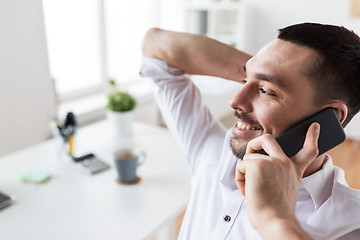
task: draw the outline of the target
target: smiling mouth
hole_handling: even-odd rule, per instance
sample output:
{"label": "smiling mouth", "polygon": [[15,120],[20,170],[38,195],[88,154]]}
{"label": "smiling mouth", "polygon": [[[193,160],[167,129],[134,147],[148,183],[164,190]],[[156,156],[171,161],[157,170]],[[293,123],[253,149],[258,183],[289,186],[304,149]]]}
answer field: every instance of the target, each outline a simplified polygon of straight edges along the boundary
{"label": "smiling mouth", "polygon": [[240,121],[238,121],[236,125],[239,129],[246,130],[256,130],[256,127],[255,127],[251,125],[246,124]]}
{"label": "smiling mouth", "polygon": [[262,130],[262,128],[259,122],[255,120],[247,114],[245,113],[239,112],[235,110],[234,113],[235,116],[237,120],[236,126],[240,129],[246,130]]}
{"label": "smiling mouth", "polygon": [[244,130],[260,130],[260,129],[252,125],[244,123],[240,121],[238,121],[236,125],[237,127],[238,128]]}

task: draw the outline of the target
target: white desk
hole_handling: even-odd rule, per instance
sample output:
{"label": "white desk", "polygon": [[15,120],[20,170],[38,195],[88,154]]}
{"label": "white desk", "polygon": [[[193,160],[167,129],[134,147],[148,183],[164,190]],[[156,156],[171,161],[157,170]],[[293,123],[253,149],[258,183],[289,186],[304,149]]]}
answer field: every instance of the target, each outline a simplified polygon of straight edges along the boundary
{"label": "white desk", "polygon": [[[111,131],[105,121],[78,130],[76,146],[79,150],[92,152],[105,161],[111,164],[111,169],[93,176],[86,175],[76,168],[72,161],[59,158],[59,139],[54,139],[4,157],[0,158],[0,191],[17,196],[16,203],[0,211],[0,239],[5,240],[44,239],[48,240],[81,239],[89,240],[94,239],[121,239],[125,240],[148,239],[165,223],[174,219],[186,206],[189,194],[189,177],[184,155],[176,142],[167,130],[155,126],[138,123],[134,124],[134,145],[144,150],[148,156],[144,165],[138,168],[138,174],[142,179],[139,184],[130,186],[119,185],[115,182],[116,172],[112,156],[114,146],[111,142]],[[22,183],[20,179],[21,175],[31,169],[38,170],[49,170],[52,174],[52,178],[45,184]]]}

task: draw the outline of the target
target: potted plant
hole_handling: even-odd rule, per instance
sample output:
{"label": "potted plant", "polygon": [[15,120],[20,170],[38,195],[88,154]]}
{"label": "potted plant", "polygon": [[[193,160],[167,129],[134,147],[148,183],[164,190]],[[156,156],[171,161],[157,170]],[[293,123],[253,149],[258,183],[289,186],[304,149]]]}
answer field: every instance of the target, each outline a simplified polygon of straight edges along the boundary
{"label": "potted plant", "polygon": [[121,136],[131,136],[132,133],[133,111],[137,104],[136,99],[130,94],[126,92],[120,91],[116,89],[116,83],[114,79],[109,79],[109,83],[112,87],[112,91],[108,94],[107,113],[107,117],[112,125],[115,131],[116,135]]}

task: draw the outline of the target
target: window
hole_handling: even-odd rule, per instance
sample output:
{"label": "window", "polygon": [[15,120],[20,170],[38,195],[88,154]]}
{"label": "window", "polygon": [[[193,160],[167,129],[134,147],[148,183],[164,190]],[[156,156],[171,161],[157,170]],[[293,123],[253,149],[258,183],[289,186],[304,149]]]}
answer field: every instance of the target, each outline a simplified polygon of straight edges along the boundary
{"label": "window", "polygon": [[101,30],[99,4],[98,0],[44,0],[43,2],[47,39],[50,70],[51,75],[55,80],[56,90],[61,100],[67,99],[73,97],[101,91],[103,89],[105,76],[102,58],[101,45]]}
{"label": "window", "polygon": [[131,0],[127,1],[121,0],[105,0],[105,21],[106,37],[107,59],[107,69],[109,77],[115,78],[122,85],[139,78],[138,76],[139,68],[141,61],[141,42],[146,30],[153,26],[159,26],[160,20],[160,9],[158,0]]}
{"label": "window", "polygon": [[141,62],[141,42],[146,30],[153,26],[157,26],[175,30],[183,30],[183,13],[182,8],[183,0],[60,0],[43,0],[49,59],[51,74],[55,81],[56,90],[62,101],[104,91],[107,78],[115,78],[121,88],[139,78],[138,73]]}
{"label": "window", "polygon": [[141,41],[147,29],[151,27],[156,26],[172,30],[183,31],[185,23],[184,4],[185,0],[50,0],[43,0],[43,5],[49,57],[50,73],[54,79],[58,100],[58,117],[63,118],[69,110],[76,114],[79,125],[89,124],[105,117],[106,93],[107,78],[116,78],[119,88],[130,92],[136,96],[139,104],[144,106],[152,102],[151,86],[148,81],[139,77],[138,73],[142,58],[141,49]]}

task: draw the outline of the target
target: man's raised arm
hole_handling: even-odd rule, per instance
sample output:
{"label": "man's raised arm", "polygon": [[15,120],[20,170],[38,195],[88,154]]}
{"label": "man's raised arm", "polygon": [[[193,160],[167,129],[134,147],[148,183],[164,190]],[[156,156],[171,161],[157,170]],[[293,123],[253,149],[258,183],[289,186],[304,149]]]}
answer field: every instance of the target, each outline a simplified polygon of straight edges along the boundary
{"label": "man's raised arm", "polygon": [[156,58],[164,61],[171,65],[177,67],[190,74],[207,75],[221,77],[227,79],[240,81],[244,79],[245,75],[243,68],[243,66],[251,56],[232,47],[210,38],[200,35],[169,31],[156,28],[151,28],[146,34],[144,38],[142,47],[143,55],[146,57]]}

